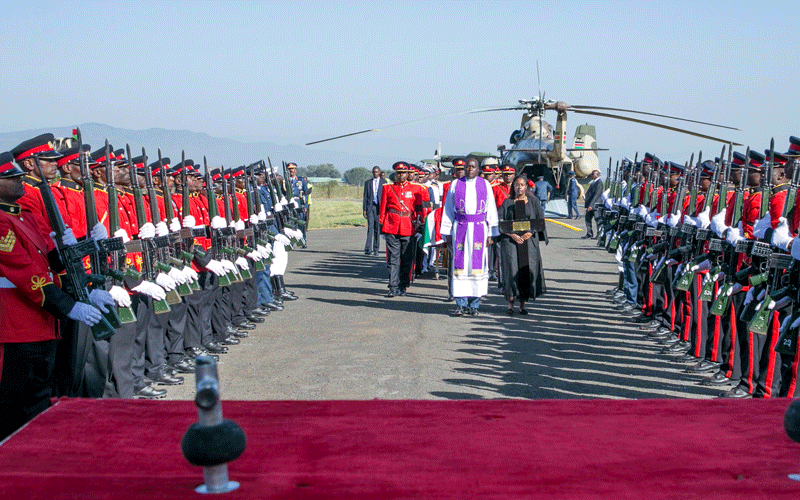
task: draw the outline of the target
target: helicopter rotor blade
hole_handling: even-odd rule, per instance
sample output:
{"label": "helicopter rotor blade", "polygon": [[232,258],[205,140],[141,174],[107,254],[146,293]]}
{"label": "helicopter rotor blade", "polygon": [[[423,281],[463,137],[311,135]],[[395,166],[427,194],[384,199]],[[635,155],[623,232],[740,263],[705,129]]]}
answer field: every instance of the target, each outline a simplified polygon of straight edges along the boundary
{"label": "helicopter rotor blade", "polygon": [[694,120],[681,118],[673,116],[653,113],[632,110],[617,108],[593,106],[581,105],[570,105],[570,108],[574,109],[597,110],[612,111],[632,113],[640,114],[659,117],[672,119],[694,123],[706,125],[733,130],[740,130],[737,128]]}
{"label": "helicopter rotor blade", "polygon": [[573,109],[572,112],[581,114],[585,114],[623,120],[661,128],[698,137],[724,143],[732,144],[736,146],[741,146],[741,144],[733,142],[729,140],[723,139],[694,132],[653,122],[627,117],[585,110]]}
{"label": "helicopter rotor blade", "polygon": [[379,132],[385,129],[401,126],[438,118],[466,114],[486,112],[506,110],[526,110],[526,106],[519,105],[514,107],[477,108],[473,109],[447,113],[420,118],[408,121],[364,130],[319,140],[310,142],[305,144],[306,146],[334,140],[361,134],[372,132]]}

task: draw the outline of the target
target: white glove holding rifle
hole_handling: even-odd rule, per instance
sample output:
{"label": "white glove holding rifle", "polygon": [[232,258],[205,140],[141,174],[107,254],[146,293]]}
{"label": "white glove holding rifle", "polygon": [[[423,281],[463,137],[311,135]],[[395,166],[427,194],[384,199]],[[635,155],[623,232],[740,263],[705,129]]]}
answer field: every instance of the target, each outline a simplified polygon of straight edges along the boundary
{"label": "white glove holding rifle", "polygon": [[147,281],[143,281],[141,284],[133,288],[132,287],[132,291],[137,292],[150,297],[154,300],[160,301],[165,299],[166,293],[164,289],[154,283]]}

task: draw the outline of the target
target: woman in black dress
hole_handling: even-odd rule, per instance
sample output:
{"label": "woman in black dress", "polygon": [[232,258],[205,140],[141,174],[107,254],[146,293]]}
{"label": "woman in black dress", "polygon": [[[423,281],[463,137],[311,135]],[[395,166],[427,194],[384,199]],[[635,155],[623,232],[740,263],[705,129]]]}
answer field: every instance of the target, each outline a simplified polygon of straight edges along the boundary
{"label": "woman in black dress", "polygon": [[[546,229],[537,232],[513,233],[504,233],[499,237],[501,269],[504,283],[504,295],[509,303],[507,314],[512,315],[515,300],[519,300],[519,314],[529,314],[524,306],[526,301],[534,299],[545,292],[545,287],[543,269],[539,246],[540,241],[548,242]],[[544,215],[541,208],[540,200],[528,190],[528,184],[526,175],[516,177],[512,185],[512,196],[505,200],[499,209],[499,218],[505,220],[516,220],[516,201],[524,202],[525,212],[519,219],[543,219]]]}

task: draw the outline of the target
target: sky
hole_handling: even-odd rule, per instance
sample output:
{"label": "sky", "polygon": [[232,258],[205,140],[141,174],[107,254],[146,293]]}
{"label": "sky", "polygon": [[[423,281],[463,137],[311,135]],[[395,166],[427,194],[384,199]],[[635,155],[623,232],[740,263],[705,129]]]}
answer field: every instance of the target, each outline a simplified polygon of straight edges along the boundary
{"label": "sky", "polygon": [[[468,109],[512,105],[538,94],[537,61],[543,97],[573,104],[617,107],[677,116],[738,127],[740,132],[685,123],[686,128],[764,150],[774,136],[777,151],[787,151],[789,135],[800,136],[800,46],[797,35],[800,13],[790,2],[616,2],[612,1],[490,2],[303,2],[97,1],[64,2],[4,0],[1,12],[6,25],[0,40],[0,131],[13,131],[55,126],[63,136],[76,124],[96,122],[127,129],[160,128],[201,132],[217,137],[300,145],[323,138]],[[444,155],[496,150],[521,123],[519,110],[441,117],[312,146],[316,150],[340,151],[416,161],[431,157],[440,142]],[[566,132],[570,141],[578,123],[596,125],[601,164],[646,151],[682,163],[701,150],[706,158],[718,155],[722,144],[622,121],[569,114]],[[682,123],[660,118],[661,123],[681,127]],[[556,114],[550,111],[544,118],[553,124]]]}

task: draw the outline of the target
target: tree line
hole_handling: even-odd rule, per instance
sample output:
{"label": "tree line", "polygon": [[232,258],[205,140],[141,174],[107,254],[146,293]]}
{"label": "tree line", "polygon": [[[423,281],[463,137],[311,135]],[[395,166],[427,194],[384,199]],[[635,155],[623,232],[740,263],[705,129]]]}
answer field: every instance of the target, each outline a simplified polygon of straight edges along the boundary
{"label": "tree line", "polygon": [[327,163],[318,165],[310,165],[306,167],[298,167],[297,171],[297,175],[305,177],[319,177],[340,179],[347,184],[357,186],[362,185],[368,180],[372,178],[371,170],[363,167],[357,167],[347,170],[342,174],[331,164]]}

